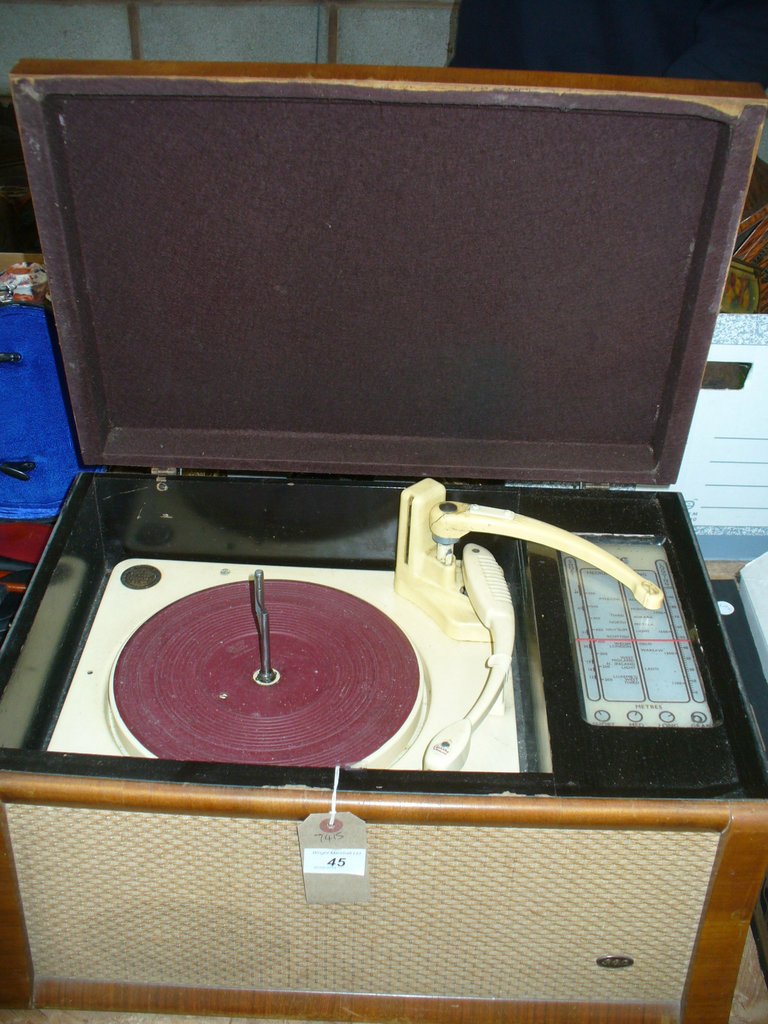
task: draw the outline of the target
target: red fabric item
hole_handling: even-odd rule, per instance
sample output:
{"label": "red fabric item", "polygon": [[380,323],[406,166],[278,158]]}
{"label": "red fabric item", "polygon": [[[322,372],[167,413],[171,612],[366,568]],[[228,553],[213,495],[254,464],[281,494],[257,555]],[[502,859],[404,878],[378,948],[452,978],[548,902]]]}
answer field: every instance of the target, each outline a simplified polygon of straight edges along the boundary
{"label": "red fabric item", "polygon": [[52,530],[52,524],[46,524],[37,522],[15,521],[0,522],[0,557],[36,564],[39,560]]}

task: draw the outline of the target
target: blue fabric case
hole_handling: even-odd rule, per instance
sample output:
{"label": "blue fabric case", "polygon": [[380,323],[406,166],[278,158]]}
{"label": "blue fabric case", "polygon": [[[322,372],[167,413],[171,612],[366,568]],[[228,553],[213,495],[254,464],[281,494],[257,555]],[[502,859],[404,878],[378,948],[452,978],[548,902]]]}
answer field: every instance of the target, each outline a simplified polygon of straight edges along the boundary
{"label": "blue fabric case", "polygon": [[35,463],[28,480],[17,480],[0,472],[0,518],[33,519],[53,517],[57,514],[74,475],[82,468],[75,445],[71,414],[63,388],[55,351],[55,337],[52,317],[43,308],[11,304],[0,308],[0,353],[16,353],[22,357],[18,362],[0,361],[0,463]]}

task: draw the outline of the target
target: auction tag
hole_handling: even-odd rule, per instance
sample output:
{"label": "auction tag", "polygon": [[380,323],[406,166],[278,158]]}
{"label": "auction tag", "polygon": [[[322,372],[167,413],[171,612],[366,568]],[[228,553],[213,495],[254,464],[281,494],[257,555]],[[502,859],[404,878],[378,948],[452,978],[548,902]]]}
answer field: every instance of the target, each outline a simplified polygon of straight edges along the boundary
{"label": "auction tag", "polygon": [[332,815],[328,813],[310,815],[298,825],[298,833],[306,898],[308,903],[321,904],[363,903],[368,901],[370,895],[367,865],[367,846],[366,823],[351,813],[343,812]]}

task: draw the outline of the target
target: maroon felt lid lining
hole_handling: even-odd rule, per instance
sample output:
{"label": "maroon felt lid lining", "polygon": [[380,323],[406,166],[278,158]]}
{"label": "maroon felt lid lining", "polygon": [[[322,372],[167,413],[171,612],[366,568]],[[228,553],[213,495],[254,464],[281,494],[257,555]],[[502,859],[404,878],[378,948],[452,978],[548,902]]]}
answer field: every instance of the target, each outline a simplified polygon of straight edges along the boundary
{"label": "maroon felt lid lining", "polygon": [[84,457],[93,462],[326,472],[670,482],[677,471],[710,339],[760,118],[759,106],[747,102],[742,112],[688,98],[521,90],[434,89],[349,83],[59,76],[15,83],[44,250],[52,278],[60,337]]}

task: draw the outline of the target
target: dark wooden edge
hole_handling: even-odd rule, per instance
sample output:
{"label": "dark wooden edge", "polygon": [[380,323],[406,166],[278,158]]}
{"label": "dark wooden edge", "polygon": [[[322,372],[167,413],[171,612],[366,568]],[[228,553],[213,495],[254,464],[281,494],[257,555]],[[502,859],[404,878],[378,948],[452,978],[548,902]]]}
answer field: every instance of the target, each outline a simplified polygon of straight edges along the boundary
{"label": "dark wooden edge", "polygon": [[28,1007],[32,1005],[33,973],[10,839],[4,807],[0,806],[0,1006],[9,1008]]}
{"label": "dark wooden edge", "polygon": [[683,1001],[685,1024],[727,1024],[746,940],[757,899],[768,869],[768,807],[765,803],[731,804],[732,820],[723,834],[713,873],[713,878],[692,961]]}
{"label": "dark wooden edge", "polygon": [[415,997],[380,995],[332,994],[320,992],[265,992],[82,982],[43,978],[35,987],[35,1005],[39,1007],[162,1013],[169,1012],[200,1015],[247,1016],[342,1021],[381,1021],[426,1024],[521,1024],[660,1024],[677,1019],[677,1007],[670,1004],[653,1004],[526,1002],[439,997]]}
{"label": "dark wooden edge", "polygon": [[[58,269],[49,275],[53,292],[57,295],[55,306],[55,320],[59,327],[64,323],[75,324],[80,332],[85,332],[86,328],[82,312],[75,268],[81,266],[83,261],[78,242],[72,239],[67,250],[63,248],[63,241],[52,246],[46,245],[45,261]],[[31,150],[24,150],[28,178],[35,191],[35,213],[37,224],[48,223],[56,227],[50,233],[56,240],[65,238],[63,212],[57,199],[60,185],[55,167],[48,151],[37,146]],[[95,429],[101,438],[107,439],[108,425],[105,411],[106,401],[99,369],[93,360],[85,375],[85,380],[80,386],[81,396],[70,395],[73,409],[79,405],[90,410],[90,417],[96,421]],[[19,116],[19,124],[26,125],[22,135],[29,131],[39,140],[45,135],[45,121],[40,104],[33,101],[25,104],[23,119]]]}
{"label": "dark wooden edge", "polygon": [[17,63],[11,71],[11,77],[36,78],[66,76],[98,77],[103,76],[146,77],[216,78],[227,80],[242,78],[330,81],[373,81],[399,84],[412,82],[417,84],[499,86],[629,93],[644,93],[671,96],[745,99],[767,104],[765,92],[760,85],[751,83],[600,75],[579,75],[560,73],[474,69],[361,65],[220,62],[24,60]]}
{"label": "dark wooden edge", "polygon": [[[423,824],[467,826],[697,830],[722,831],[730,824],[729,803],[715,801],[635,800],[604,798],[565,798],[505,795],[442,795],[411,793],[346,793],[341,789],[337,795],[337,810],[356,813],[372,824]],[[37,775],[30,773],[0,772],[0,801],[165,813],[295,820],[330,809],[331,790],[295,787],[275,788],[248,788]],[[768,835],[768,820],[763,829]]]}

